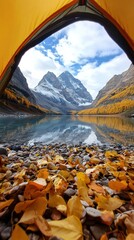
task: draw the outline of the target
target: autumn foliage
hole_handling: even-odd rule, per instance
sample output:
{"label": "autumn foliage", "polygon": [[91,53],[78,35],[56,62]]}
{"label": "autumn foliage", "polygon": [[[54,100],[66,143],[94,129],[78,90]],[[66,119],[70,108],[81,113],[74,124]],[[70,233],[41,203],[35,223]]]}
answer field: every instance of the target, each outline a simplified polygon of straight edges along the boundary
{"label": "autumn foliage", "polygon": [[[63,157],[62,154],[55,152],[53,148],[45,152],[46,147],[44,145],[44,154],[40,157],[36,154],[37,158],[35,164],[36,168],[31,165],[27,168],[22,161],[13,163],[9,165],[9,160],[7,157],[2,161],[0,177],[1,184],[0,195],[0,215],[3,219],[8,212],[8,217],[12,226],[11,240],[16,240],[20,239],[29,240],[29,233],[37,233],[42,240],[48,240],[55,236],[59,239],[68,240],[82,240],[86,239],[85,228],[90,236],[90,225],[97,223],[106,227],[107,231],[100,236],[100,240],[105,240],[114,237],[119,240],[132,240],[134,236],[134,213],[133,209],[134,199],[134,174],[133,170],[134,156],[133,151],[129,152],[125,149],[121,152],[114,150],[101,151],[95,146],[85,148],[85,153],[90,156],[86,163],[81,162],[77,155],[80,151],[80,147],[69,147],[70,155],[67,157]],[[12,181],[10,182],[7,177],[7,172],[10,165],[13,172]],[[71,195],[66,193],[71,189]]]}

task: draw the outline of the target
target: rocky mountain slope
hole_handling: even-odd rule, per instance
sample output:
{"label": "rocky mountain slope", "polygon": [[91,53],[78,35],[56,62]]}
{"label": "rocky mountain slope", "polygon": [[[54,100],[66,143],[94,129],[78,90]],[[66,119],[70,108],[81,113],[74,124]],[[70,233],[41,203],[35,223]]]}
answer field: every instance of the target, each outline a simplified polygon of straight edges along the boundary
{"label": "rocky mountain slope", "polygon": [[84,108],[84,106],[90,105],[92,101],[92,97],[90,94],[80,81],[72,76],[68,71],[62,73],[59,77],[56,77],[54,73],[50,72],[46,74],[35,88],[33,92],[34,95],[36,99],[36,102],[42,107],[48,108],[54,111],[59,111],[63,113],[65,113],[71,110],[78,110]]}
{"label": "rocky mountain slope", "polygon": [[19,68],[19,66],[14,73],[14,74],[11,80],[3,94],[0,99],[0,113],[5,114],[15,114],[13,113],[22,114],[28,113],[33,114],[41,114],[47,113],[51,112],[46,109],[44,109],[37,105],[36,100],[32,92],[29,88],[25,78]]}
{"label": "rocky mountain slope", "polygon": [[108,81],[105,87],[100,90],[98,94],[91,107],[87,110],[80,111],[80,114],[113,114],[125,112],[128,112],[129,115],[132,115],[134,112],[134,65],[131,65],[128,70],[119,75],[115,75],[113,78]]}

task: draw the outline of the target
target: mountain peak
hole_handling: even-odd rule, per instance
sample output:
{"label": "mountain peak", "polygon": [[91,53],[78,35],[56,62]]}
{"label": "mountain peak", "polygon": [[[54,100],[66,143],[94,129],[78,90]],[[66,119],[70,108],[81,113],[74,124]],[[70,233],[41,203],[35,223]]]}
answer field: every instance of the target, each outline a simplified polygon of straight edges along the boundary
{"label": "mountain peak", "polygon": [[44,75],[44,76],[35,89],[34,89],[36,93],[41,94],[42,94],[42,98],[40,95],[41,102],[40,100],[39,105],[43,106],[43,103],[45,103],[45,99],[50,102],[57,107],[60,106],[60,108],[64,109],[64,111],[74,110],[78,110],[80,106],[89,105],[91,104],[92,100],[92,98],[90,94],[81,82],[81,81],[73,77],[73,76],[70,72],[66,71],[64,71],[58,78],[54,73],[50,72]]}

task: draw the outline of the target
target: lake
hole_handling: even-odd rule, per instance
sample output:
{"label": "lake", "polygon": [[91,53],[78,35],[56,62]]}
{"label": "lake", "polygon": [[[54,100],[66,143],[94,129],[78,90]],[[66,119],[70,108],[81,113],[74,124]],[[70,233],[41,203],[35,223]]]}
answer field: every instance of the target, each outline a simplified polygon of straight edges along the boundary
{"label": "lake", "polygon": [[10,117],[12,116],[4,117],[4,116],[0,118],[0,144],[24,144],[31,145],[35,143],[51,144],[60,143],[64,143],[71,144],[75,145],[80,143],[84,144],[96,144],[100,145],[105,144],[115,144],[130,145],[134,145],[134,118],[126,118],[116,117],[106,116],[108,117],[100,116],[48,116],[26,117],[22,116],[16,117]]}

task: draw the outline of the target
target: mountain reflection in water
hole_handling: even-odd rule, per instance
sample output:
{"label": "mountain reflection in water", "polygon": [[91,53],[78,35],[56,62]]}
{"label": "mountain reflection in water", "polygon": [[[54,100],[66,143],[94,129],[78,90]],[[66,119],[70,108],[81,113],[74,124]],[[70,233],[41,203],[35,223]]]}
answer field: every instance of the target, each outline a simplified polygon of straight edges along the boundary
{"label": "mountain reflection in water", "polygon": [[134,144],[134,119],[117,117],[87,116],[49,116],[43,117],[40,116],[36,117],[0,117],[0,144],[8,143],[11,144],[23,144],[43,143],[45,144],[56,143],[79,144],[77,143],[96,144],[113,144],[117,143],[125,145]]}

